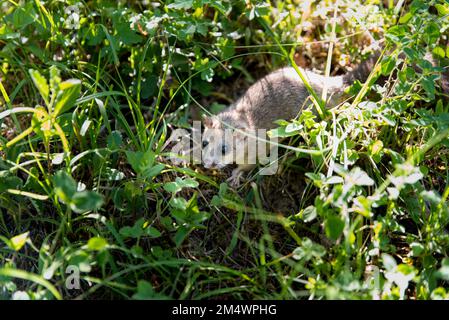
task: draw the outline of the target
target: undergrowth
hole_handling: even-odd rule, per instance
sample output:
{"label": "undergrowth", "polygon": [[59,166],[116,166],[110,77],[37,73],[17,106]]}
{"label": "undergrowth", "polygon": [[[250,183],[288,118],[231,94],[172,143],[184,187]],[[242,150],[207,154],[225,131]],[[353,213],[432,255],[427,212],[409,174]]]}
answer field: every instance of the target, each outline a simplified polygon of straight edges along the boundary
{"label": "undergrowth", "polygon": [[[445,1],[258,1],[186,0],[164,1],[34,1],[1,1],[0,12],[0,298],[5,299],[367,299],[444,299],[449,297],[449,246],[447,198],[449,194],[449,102],[445,75],[448,55],[449,4]],[[366,83],[357,82],[347,89],[347,100],[320,113],[315,112],[319,101],[309,102],[297,119],[282,119],[271,133],[282,139],[279,174],[259,177],[255,169],[240,188],[232,189],[225,183],[229,171],[207,171],[199,165],[180,166],[169,161],[164,146],[175,128],[188,128],[204,114],[215,114],[237,99],[249,85],[270,71],[290,63],[330,76],[348,72],[371,54],[371,45],[379,40],[385,49]],[[430,63],[428,52],[438,64]]]}

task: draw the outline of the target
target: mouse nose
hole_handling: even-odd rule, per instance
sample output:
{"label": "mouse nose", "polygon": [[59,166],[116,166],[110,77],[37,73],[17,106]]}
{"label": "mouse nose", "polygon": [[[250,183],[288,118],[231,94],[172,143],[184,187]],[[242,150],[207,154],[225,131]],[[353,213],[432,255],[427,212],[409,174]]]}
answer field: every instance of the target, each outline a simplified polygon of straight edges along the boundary
{"label": "mouse nose", "polygon": [[209,169],[210,168],[214,168],[216,164],[214,161],[205,161],[204,163],[204,167]]}

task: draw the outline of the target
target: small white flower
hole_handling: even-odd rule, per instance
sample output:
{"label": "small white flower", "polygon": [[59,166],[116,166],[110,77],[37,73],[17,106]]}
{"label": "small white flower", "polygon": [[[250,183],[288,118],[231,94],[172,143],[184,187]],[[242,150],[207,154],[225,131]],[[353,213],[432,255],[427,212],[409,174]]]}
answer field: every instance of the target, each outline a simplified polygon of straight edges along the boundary
{"label": "small white flower", "polygon": [[243,36],[236,31],[235,31],[231,33],[230,32],[229,37],[230,37],[235,40],[236,40],[242,37]]}
{"label": "small white flower", "polygon": [[141,14],[138,14],[133,16],[129,19],[130,23],[130,28],[133,29],[134,29],[135,25],[141,18]]}

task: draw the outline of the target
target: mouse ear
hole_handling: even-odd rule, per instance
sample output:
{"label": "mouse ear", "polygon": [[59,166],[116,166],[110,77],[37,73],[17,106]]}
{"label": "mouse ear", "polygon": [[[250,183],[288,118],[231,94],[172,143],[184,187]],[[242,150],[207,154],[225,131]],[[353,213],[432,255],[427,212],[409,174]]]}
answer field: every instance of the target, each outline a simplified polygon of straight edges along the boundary
{"label": "mouse ear", "polygon": [[203,123],[205,127],[211,128],[213,123],[212,117],[206,116],[208,115],[203,115]]}
{"label": "mouse ear", "polygon": [[218,128],[219,126],[219,122],[217,116],[208,116],[204,115],[203,118],[203,123],[205,127],[210,128]]}

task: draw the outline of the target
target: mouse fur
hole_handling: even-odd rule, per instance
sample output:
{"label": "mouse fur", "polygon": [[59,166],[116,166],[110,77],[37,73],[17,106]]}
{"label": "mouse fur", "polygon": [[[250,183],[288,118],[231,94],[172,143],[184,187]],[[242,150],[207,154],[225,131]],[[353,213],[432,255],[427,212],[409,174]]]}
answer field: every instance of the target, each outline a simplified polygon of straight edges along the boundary
{"label": "mouse fur", "polygon": [[[293,67],[286,67],[272,72],[255,83],[233,104],[217,115],[205,118],[203,122],[205,128],[202,140],[202,160],[205,167],[220,169],[233,161],[234,146],[248,143],[248,139],[242,131],[262,129],[270,130],[277,127],[275,121],[279,119],[290,120],[296,118],[303,108],[310,102],[309,93],[296,71]],[[372,71],[380,55],[380,49],[378,49],[366,60],[360,64],[353,70],[343,75],[327,77],[308,70],[301,69],[308,79],[310,84],[316,93],[320,96],[326,84],[329,99],[325,102],[327,108],[338,105],[344,97],[344,89],[358,80],[364,82]],[[238,165],[228,180],[235,186],[239,184],[242,173],[255,167],[255,164],[243,164]],[[236,129],[232,148],[228,147],[224,141],[224,131],[226,127]]]}

